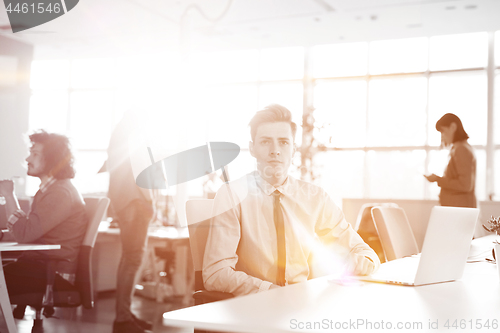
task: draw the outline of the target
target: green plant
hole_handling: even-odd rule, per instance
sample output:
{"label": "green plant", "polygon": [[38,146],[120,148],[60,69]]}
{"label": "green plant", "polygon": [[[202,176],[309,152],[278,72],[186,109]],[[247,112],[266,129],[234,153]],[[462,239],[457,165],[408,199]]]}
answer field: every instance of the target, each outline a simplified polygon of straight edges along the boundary
{"label": "green plant", "polygon": [[483,228],[489,232],[494,232],[498,235],[500,235],[500,216],[496,218],[495,219],[492,215],[491,218],[486,222],[488,225],[483,224]]}
{"label": "green plant", "polygon": [[324,125],[320,126],[316,124],[314,115],[315,107],[306,107],[305,111],[302,118],[302,144],[298,149],[301,158],[299,168],[301,175],[301,180],[313,182],[319,176],[315,173],[314,166],[314,156],[320,152],[326,151],[326,146],[317,137],[319,132],[328,125]]}

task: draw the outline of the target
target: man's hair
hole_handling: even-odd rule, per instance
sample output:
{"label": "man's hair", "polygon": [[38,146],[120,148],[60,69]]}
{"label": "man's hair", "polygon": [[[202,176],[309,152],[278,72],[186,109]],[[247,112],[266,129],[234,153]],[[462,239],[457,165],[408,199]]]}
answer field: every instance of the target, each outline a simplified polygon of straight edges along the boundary
{"label": "man's hair", "polygon": [[294,141],[295,137],[297,126],[292,120],[292,115],[290,111],[286,108],[280,105],[276,104],[266,106],[263,110],[258,111],[254,116],[249,123],[251,134],[251,138],[254,142],[258,127],[264,123],[275,122],[285,122],[290,124]]}
{"label": "man's hair", "polygon": [[36,143],[43,144],[42,154],[45,165],[44,168],[44,173],[57,179],[61,179],[74,178],[75,172],[73,165],[74,161],[74,157],[71,150],[71,146],[68,138],[63,135],[52,133],[48,133],[44,130],[40,130],[28,136],[33,146]]}
{"label": "man's hair", "polygon": [[442,128],[444,127],[448,127],[452,124],[450,123],[455,123],[457,127],[457,128],[454,134],[453,143],[460,141],[465,140],[469,138],[468,134],[464,131],[463,125],[459,117],[454,114],[450,113],[448,113],[444,115],[437,121],[436,126],[436,130],[440,132],[441,132]]}

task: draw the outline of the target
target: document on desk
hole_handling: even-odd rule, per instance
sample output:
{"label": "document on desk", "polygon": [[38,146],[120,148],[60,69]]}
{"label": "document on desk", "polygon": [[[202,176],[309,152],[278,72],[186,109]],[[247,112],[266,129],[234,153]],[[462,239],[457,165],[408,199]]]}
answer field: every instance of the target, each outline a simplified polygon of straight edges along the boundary
{"label": "document on desk", "polygon": [[493,259],[492,250],[494,246],[494,242],[496,239],[496,235],[490,235],[472,240],[470,249],[467,260],[468,263],[479,262],[487,261],[494,262]]}

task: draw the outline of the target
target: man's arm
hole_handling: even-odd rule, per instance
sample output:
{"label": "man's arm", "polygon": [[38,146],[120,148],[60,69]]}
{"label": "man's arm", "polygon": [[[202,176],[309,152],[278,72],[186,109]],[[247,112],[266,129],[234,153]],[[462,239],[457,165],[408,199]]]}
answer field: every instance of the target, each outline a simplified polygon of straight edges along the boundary
{"label": "man's arm", "polygon": [[36,240],[43,236],[44,234],[66,220],[71,215],[73,206],[71,196],[68,190],[53,184],[41,197],[36,206],[35,210],[32,209],[30,213],[27,217],[19,219],[11,228],[11,232],[18,242],[31,242]]}
{"label": "man's arm", "polygon": [[316,226],[316,232],[323,244],[331,244],[345,252],[344,254],[346,263],[345,267],[346,271],[356,275],[368,275],[379,269],[380,261],[377,255],[363,240],[359,235],[345,219],[343,212],[335,204],[329,196],[325,193],[325,199],[323,207]]}
{"label": "man's arm", "polygon": [[223,212],[212,218],[209,234],[206,245],[203,263],[203,275],[204,285],[207,290],[220,291],[240,295],[250,294],[269,289],[272,283],[249,275],[243,272],[234,270],[239,257],[236,252],[240,240],[241,232],[239,217],[241,213],[241,206],[237,205],[234,210],[230,209],[229,198],[226,185],[219,190],[214,200],[214,212]]}
{"label": "man's arm", "polygon": [[0,180],[0,196],[4,196],[6,203],[5,207],[6,215],[7,219],[9,219],[13,213],[21,209],[14,191],[14,184],[12,180]]}
{"label": "man's arm", "polygon": [[[10,230],[14,224],[20,219],[26,217],[26,213],[23,211],[21,209],[14,191],[14,183],[10,180],[0,180],[0,196],[3,196],[6,202],[5,207],[6,216],[7,220],[7,226]],[[0,240],[5,241],[15,241],[14,237],[10,231],[2,231],[2,233],[0,236]]]}

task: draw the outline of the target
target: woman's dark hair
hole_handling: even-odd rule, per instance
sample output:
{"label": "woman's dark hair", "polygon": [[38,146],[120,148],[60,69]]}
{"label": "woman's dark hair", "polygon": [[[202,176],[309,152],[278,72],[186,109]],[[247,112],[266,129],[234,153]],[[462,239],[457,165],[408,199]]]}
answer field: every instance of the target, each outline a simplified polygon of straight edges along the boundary
{"label": "woman's dark hair", "polygon": [[436,130],[440,132],[443,127],[448,127],[452,124],[450,123],[455,123],[457,127],[457,128],[454,135],[453,142],[454,143],[459,141],[466,140],[469,138],[468,134],[464,131],[463,125],[459,117],[454,114],[450,113],[448,113],[444,115],[437,121],[436,126]]}
{"label": "woman's dark hair", "polygon": [[71,146],[68,138],[63,135],[52,133],[48,133],[44,130],[40,130],[28,136],[32,144],[39,143],[44,145],[42,150],[45,167],[44,173],[57,179],[75,178],[75,171],[73,165],[74,161],[74,157],[71,151]]}

